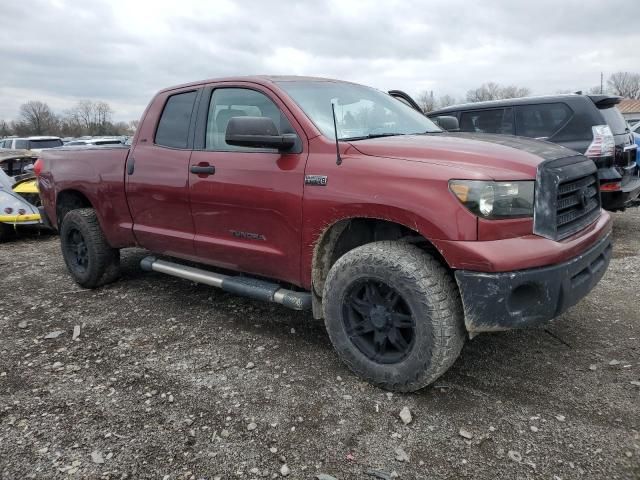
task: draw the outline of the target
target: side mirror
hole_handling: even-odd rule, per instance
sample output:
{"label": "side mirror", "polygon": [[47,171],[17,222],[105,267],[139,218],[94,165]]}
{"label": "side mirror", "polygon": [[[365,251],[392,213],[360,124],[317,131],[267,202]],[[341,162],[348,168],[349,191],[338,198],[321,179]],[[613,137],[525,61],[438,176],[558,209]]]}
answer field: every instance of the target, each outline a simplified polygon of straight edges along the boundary
{"label": "side mirror", "polygon": [[444,130],[449,131],[459,131],[459,124],[458,119],[454,116],[438,116],[431,119]]}
{"label": "side mirror", "polygon": [[226,143],[230,145],[254,148],[274,148],[282,151],[290,149],[295,145],[297,137],[295,134],[280,134],[275,124],[271,118],[265,117],[257,117],[243,116],[241,117],[232,117],[229,121],[226,129],[225,138]]}

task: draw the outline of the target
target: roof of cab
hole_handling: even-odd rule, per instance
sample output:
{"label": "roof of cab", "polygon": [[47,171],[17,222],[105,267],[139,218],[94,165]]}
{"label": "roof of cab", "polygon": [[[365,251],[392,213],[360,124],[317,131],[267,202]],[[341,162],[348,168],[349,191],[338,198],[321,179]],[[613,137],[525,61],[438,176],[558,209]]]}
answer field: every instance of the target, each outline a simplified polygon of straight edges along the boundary
{"label": "roof of cab", "polygon": [[263,85],[281,82],[297,82],[308,81],[323,82],[346,83],[355,83],[342,80],[319,77],[286,75],[253,75],[251,76],[241,76],[214,78],[181,84],[160,90],[160,93],[191,87],[197,87],[212,83],[237,82],[249,82]]}

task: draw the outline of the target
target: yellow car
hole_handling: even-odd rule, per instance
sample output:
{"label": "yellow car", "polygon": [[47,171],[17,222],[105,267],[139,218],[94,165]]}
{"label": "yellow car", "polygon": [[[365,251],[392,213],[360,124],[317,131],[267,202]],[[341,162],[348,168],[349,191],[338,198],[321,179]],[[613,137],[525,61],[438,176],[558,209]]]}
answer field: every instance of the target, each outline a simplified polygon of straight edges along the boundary
{"label": "yellow car", "polygon": [[6,171],[15,160],[24,160],[24,155],[16,157],[15,152],[11,154],[0,154],[0,179],[0,242],[11,236],[18,226],[26,225],[41,226],[42,224],[38,208],[40,201],[36,180],[26,173],[26,179],[24,174],[12,178]]}

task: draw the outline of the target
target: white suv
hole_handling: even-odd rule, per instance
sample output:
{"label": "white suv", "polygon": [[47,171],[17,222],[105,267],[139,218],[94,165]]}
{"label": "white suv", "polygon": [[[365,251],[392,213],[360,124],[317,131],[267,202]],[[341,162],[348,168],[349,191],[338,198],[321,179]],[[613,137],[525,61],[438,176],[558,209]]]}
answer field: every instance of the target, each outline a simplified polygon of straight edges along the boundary
{"label": "white suv", "polygon": [[7,138],[9,139],[0,140],[0,148],[18,150],[24,150],[39,151],[43,149],[59,147],[63,145],[62,141],[59,137],[51,136],[29,136],[29,137]]}

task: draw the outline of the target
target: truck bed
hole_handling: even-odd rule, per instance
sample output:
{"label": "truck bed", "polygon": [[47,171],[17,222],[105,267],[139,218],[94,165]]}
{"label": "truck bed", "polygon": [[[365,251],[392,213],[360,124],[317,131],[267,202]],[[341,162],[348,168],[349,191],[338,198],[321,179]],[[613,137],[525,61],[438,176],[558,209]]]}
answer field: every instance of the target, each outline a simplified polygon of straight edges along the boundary
{"label": "truck bed", "polygon": [[96,209],[108,241],[115,247],[131,246],[135,244],[132,232],[132,221],[126,201],[125,184],[125,169],[130,146],[88,146],[66,147],[44,150],[38,155],[42,163],[42,173],[39,179],[39,187],[45,212],[54,227],[58,224],[58,212],[55,207],[61,195],[72,195],[77,197],[79,201],[84,201],[86,206],[101,206]]}

